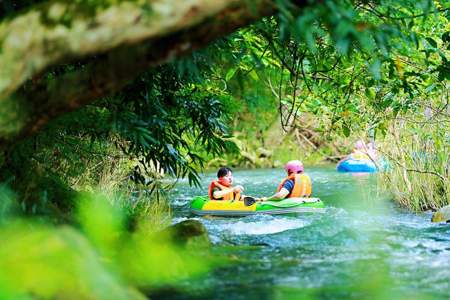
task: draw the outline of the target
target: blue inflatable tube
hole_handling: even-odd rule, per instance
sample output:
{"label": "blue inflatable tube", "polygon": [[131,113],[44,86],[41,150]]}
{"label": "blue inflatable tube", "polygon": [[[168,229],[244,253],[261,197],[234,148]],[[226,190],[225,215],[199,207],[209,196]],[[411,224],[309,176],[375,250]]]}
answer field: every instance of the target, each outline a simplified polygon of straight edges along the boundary
{"label": "blue inflatable tube", "polygon": [[377,168],[375,164],[371,160],[363,159],[346,159],[337,164],[337,171],[340,172],[362,172],[373,173],[377,171]]}

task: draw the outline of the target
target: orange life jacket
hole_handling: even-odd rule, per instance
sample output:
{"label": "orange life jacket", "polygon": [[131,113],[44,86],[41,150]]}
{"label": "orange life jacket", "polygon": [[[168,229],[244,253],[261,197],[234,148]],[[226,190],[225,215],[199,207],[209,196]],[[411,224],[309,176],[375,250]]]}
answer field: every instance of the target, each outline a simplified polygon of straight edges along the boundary
{"label": "orange life jacket", "polygon": [[294,181],[294,186],[290,194],[287,198],[302,197],[307,197],[311,196],[312,192],[312,187],[311,180],[309,176],[305,174],[291,174],[291,175],[284,179],[279,185],[277,191],[278,192],[281,190],[285,182],[289,179]]}
{"label": "orange life jacket", "polygon": [[213,181],[212,181],[209,187],[208,194],[210,199],[212,200],[240,200],[241,197],[239,192],[237,193],[233,192],[228,193],[221,198],[217,199],[214,198],[213,195],[213,190],[216,186],[217,187],[221,190],[228,189],[232,187],[227,187],[221,184],[216,180]]}

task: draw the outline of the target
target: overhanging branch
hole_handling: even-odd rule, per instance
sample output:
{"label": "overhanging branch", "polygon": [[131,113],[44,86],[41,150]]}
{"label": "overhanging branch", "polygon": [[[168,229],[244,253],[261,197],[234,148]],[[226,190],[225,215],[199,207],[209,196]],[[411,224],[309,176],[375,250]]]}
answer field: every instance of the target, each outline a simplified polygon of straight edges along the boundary
{"label": "overhanging branch", "polygon": [[[75,51],[74,45],[69,43],[70,38],[75,38],[71,34],[63,35],[51,45],[57,48],[48,50],[49,46],[45,42],[45,38],[54,37],[54,31],[47,37],[44,33],[38,44],[41,49],[32,51],[29,55],[25,55],[26,47],[22,49],[23,64],[16,59],[16,65],[9,61],[12,70],[7,68],[0,71],[0,112],[0,144],[4,146],[38,131],[50,120],[58,116],[76,109],[101,97],[117,91],[150,67],[161,64],[205,46],[212,41],[254,21],[274,13],[277,9],[271,0],[247,1],[225,0],[218,1],[200,0],[182,0],[176,1],[162,0],[149,2],[163,4],[180,11],[172,14],[178,19],[170,21],[162,20],[169,13],[159,16],[163,24],[159,24],[152,19],[145,19],[143,12],[139,14],[134,6],[127,12],[122,12],[116,7],[114,12],[126,19],[122,29],[126,34],[118,33],[119,37],[101,32],[110,30],[119,32],[116,25],[112,29],[109,22],[98,24],[91,30],[92,20],[86,22],[86,29],[81,40],[89,44],[83,50]],[[83,67],[52,79],[44,78],[45,70],[65,62],[86,60],[95,55],[95,59],[91,59]],[[5,44],[5,28],[13,24],[0,24],[0,37]],[[45,60],[31,69],[27,64],[40,59]],[[94,32],[100,36],[99,40],[88,41],[86,36],[94,36]],[[0,61],[7,59],[4,55],[8,50],[0,54]],[[105,19],[104,13],[102,18],[96,15],[96,21]],[[49,6],[45,6],[40,12],[50,10]],[[24,85],[26,79],[35,78]],[[11,107],[16,114],[10,115]],[[35,16],[27,14],[30,18],[35,20]],[[36,46],[28,43],[29,48]],[[159,19],[154,14],[152,18]],[[14,57],[21,56],[16,53]]]}

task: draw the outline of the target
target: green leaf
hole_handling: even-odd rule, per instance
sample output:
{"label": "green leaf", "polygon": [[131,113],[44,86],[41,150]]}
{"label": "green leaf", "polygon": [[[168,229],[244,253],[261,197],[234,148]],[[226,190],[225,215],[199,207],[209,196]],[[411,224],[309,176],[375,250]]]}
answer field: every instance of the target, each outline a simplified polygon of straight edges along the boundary
{"label": "green leaf", "polygon": [[436,85],[437,84],[433,83],[431,84],[427,87],[426,87],[425,91],[426,93],[430,93],[431,92],[435,89]]}
{"label": "green leaf", "polygon": [[393,99],[391,98],[386,98],[381,104],[381,108],[384,109],[385,109],[391,105],[393,101]]}
{"label": "green leaf", "polygon": [[228,81],[234,76],[238,68],[233,68],[231,69],[226,73],[225,80]]}
{"label": "green leaf", "polygon": [[446,64],[448,60],[447,59],[445,55],[445,53],[443,53],[440,49],[438,52],[440,57],[441,57],[442,60],[444,64]]}
{"label": "green leaf", "polygon": [[444,15],[447,19],[448,20],[450,21],[450,10],[447,10],[444,14]]}
{"label": "green leaf", "polygon": [[438,73],[439,71],[438,79],[441,81],[446,80],[450,80],[450,67],[447,63],[447,65],[442,65],[437,68]]}
{"label": "green leaf", "polygon": [[444,33],[441,38],[444,43],[449,42],[450,42],[450,31],[448,31]]}
{"label": "green leaf", "polygon": [[347,137],[349,137],[350,133],[350,128],[348,126],[344,124],[342,128],[343,130],[343,134]]}
{"label": "green leaf", "polygon": [[365,94],[368,99],[373,100],[375,99],[376,93],[374,88],[366,88],[365,90]]}
{"label": "green leaf", "polygon": [[433,48],[437,48],[437,42],[433,39],[430,37],[426,37],[426,40]]}
{"label": "green leaf", "polygon": [[259,79],[257,74],[255,70],[252,70],[249,74],[252,79],[256,81],[257,80]]}
{"label": "green leaf", "polygon": [[375,59],[373,63],[369,66],[369,69],[375,80],[380,80],[381,78],[381,62],[379,59]]}

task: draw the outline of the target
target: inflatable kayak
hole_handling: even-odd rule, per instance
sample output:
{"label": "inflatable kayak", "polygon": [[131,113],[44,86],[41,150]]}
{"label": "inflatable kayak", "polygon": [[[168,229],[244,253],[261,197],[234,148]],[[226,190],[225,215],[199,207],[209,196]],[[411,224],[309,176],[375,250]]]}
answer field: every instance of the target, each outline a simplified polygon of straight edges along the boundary
{"label": "inflatable kayak", "polygon": [[211,200],[206,196],[198,196],[192,200],[190,207],[192,213],[198,215],[230,216],[245,216],[257,214],[285,214],[294,213],[317,212],[323,212],[325,207],[322,201],[318,198],[290,198],[278,201],[270,201],[256,202],[248,206],[242,201],[221,201]]}
{"label": "inflatable kayak", "polygon": [[369,159],[353,159],[349,158],[342,161],[338,163],[337,167],[336,167],[338,172],[362,172],[373,173],[377,171],[377,167],[373,161]]}

